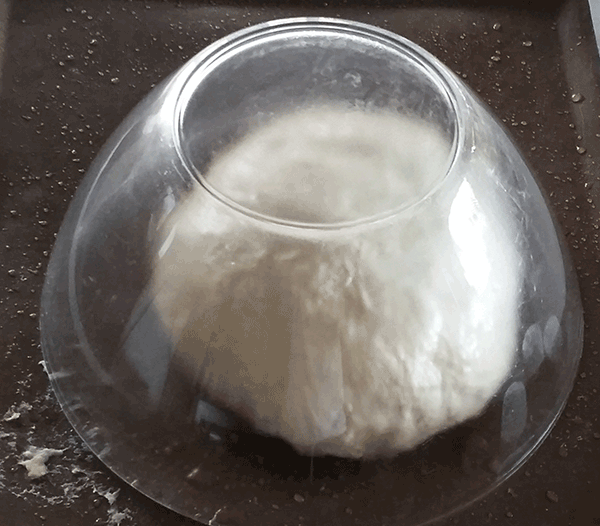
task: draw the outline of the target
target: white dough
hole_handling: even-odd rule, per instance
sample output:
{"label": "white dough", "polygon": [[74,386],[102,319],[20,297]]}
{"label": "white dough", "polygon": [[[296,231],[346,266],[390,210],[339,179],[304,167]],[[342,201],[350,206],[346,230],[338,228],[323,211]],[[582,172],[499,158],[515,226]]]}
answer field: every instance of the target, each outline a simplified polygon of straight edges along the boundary
{"label": "white dough", "polygon": [[213,398],[243,415],[262,432],[284,438],[300,452],[355,457],[389,455],[415,447],[441,431],[480,414],[510,372],[514,357],[520,280],[516,254],[501,206],[492,199],[480,200],[469,181],[449,188],[451,205],[444,207],[432,199],[422,200],[444,176],[449,162],[450,144],[429,126],[397,115],[320,107],[285,115],[252,132],[215,160],[205,178],[210,185],[229,199],[254,212],[284,220],[327,224],[364,219],[421,200],[416,206],[385,220],[331,229],[282,226],[264,222],[223,203],[197,185],[167,219],[154,263],[153,289],[155,305],[165,329],[177,344],[177,358]]}

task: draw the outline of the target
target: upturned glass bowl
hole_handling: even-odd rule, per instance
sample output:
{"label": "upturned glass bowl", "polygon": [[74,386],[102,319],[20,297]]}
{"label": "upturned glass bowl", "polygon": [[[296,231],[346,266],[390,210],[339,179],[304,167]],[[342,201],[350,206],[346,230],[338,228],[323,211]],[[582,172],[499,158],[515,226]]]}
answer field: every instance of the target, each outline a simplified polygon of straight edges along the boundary
{"label": "upturned glass bowl", "polygon": [[[123,479],[164,506],[208,524],[341,524],[350,519],[362,524],[426,524],[466,505],[495,488],[524,463],[551,430],[571,390],[582,348],[582,313],[576,277],[551,213],[525,161],[501,125],[461,80],[429,53],[402,37],[368,25],[324,18],[296,18],[266,23],[234,33],[203,50],[151,92],[125,120],[93,162],[68,211],[53,250],[41,303],[42,348],[51,383],[70,422],[95,454]],[[412,173],[409,183],[396,186],[398,166]],[[388,363],[375,358],[381,346],[388,352]],[[372,427],[356,424],[358,413]],[[249,154],[251,169],[238,159]]]}

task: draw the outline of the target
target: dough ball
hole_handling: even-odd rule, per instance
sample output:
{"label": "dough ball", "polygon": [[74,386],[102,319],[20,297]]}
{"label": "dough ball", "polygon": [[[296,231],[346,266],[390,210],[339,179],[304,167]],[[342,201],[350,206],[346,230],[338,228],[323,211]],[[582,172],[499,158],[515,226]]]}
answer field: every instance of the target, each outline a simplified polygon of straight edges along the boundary
{"label": "dough ball", "polygon": [[[426,124],[397,115],[321,107],[285,115],[252,132],[217,158],[205,176],[207,183],[237,205],[231,207],[198,184],[166,220],[154,262],[153,293],[162,324],[176,344],[176,358],[211,398],[241,414],[261,432],[285,439],[300,452],[359,458],[393,454],[414,448],[436,434],[480,414],[509,374],[514,359],[518,321],[519,266],[501,204],[489,198],[480,199],[466,179],[454,191],[450,206],[440,209],[434,200],[423,199],[445,175],[451,151],[447,140]],[[303,226],[278,225],[282,221],[302,221]],[[387,219],[370,220],[382,212],[389,213]]]}

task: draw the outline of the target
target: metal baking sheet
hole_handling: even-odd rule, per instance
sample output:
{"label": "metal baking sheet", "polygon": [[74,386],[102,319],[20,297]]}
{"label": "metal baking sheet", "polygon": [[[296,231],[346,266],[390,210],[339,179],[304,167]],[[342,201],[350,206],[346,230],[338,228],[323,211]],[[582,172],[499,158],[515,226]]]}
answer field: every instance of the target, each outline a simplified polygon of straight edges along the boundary
{"label": "metal baking sheet", "polygon": [[[578,273],[586,319],[585,347],[578,378],[566,410],[547,441],[526,465],[490,496],[439,522],[444,525],[520,524],[577,525],[600,524],[600,424],[598,417],[600,317],[600,98],[598,53],[588,4],[581,0],[524,3],[515,1],[491,3],[473,0],[451,2],[347,1],[160,1],[90,0],[74,1],[14,0],[8,15],[2,68],[0,106],[0,525],[170,525],[197,524],[156,504],[116,477],[87,450],[59,410],[43,370],[37,323],[38,303],[48,256],[66,208],[89,163],[118,124],[154,85],[209,43],[241,27],[276,18],[307,15],[333,16],[364,21],[399,33],[430,51],[458,74],[486,101],[508,128],[530,162],[566,235]],[[279,492],[268,502],[254,502],[218,518],[222,524],[255,525],[252,506],[269,507],[278,524],[321,524],[311,510],[311,497],[297,503],[292,492]],[[338,524],[398,524],[369,518],[368,507],[379,506],[386,495],[339,494]],[[31,447],[50,448],[46,476],[31,481],[23,464]],[[284,513],[289,505],[297,507],[292,515]]]}

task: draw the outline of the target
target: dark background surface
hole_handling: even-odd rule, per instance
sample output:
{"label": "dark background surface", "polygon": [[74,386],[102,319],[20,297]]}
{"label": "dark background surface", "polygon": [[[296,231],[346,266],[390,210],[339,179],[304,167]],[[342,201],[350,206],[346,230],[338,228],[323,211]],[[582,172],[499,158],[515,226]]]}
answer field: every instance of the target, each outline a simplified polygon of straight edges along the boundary
{"label": "dark background surface", "polygon": [[[116,126],[150,88],[209,43],[241,27],[269,19],[300,15],[338,16],[370,23],[397,32],[421,45],[462,76],[504,122],[529,161],[565,232],[579,276],[586,319],[585,348],[579,374],[566,410],[549,438],[521,470],[491,495],[438,524],[492,524],[581,525],[600,524],[600,424],[598,417],[600,310],[600,168],[600,91],[597,83],[599,62],[586,2],[553,2],[542,5],[519,2],[450,2],[338,1],[324,2],[276,1],[248,2],[77,1],[14,1],[9,17],[0,98],[0,525],[171,525],[196,524],[157,505],[114,477],[83,445],[58,408],[42,368],[37,325],[38,303],[48,256],[66,208],[91,160]],[[64,450],[47,461],[50,472],[41,479],[29,480],[19,462],[30,445]],[[249,516],[223,516],[224,524],[254,524]],[[341,523],[355,524],[354,516],[342,511]]]}

